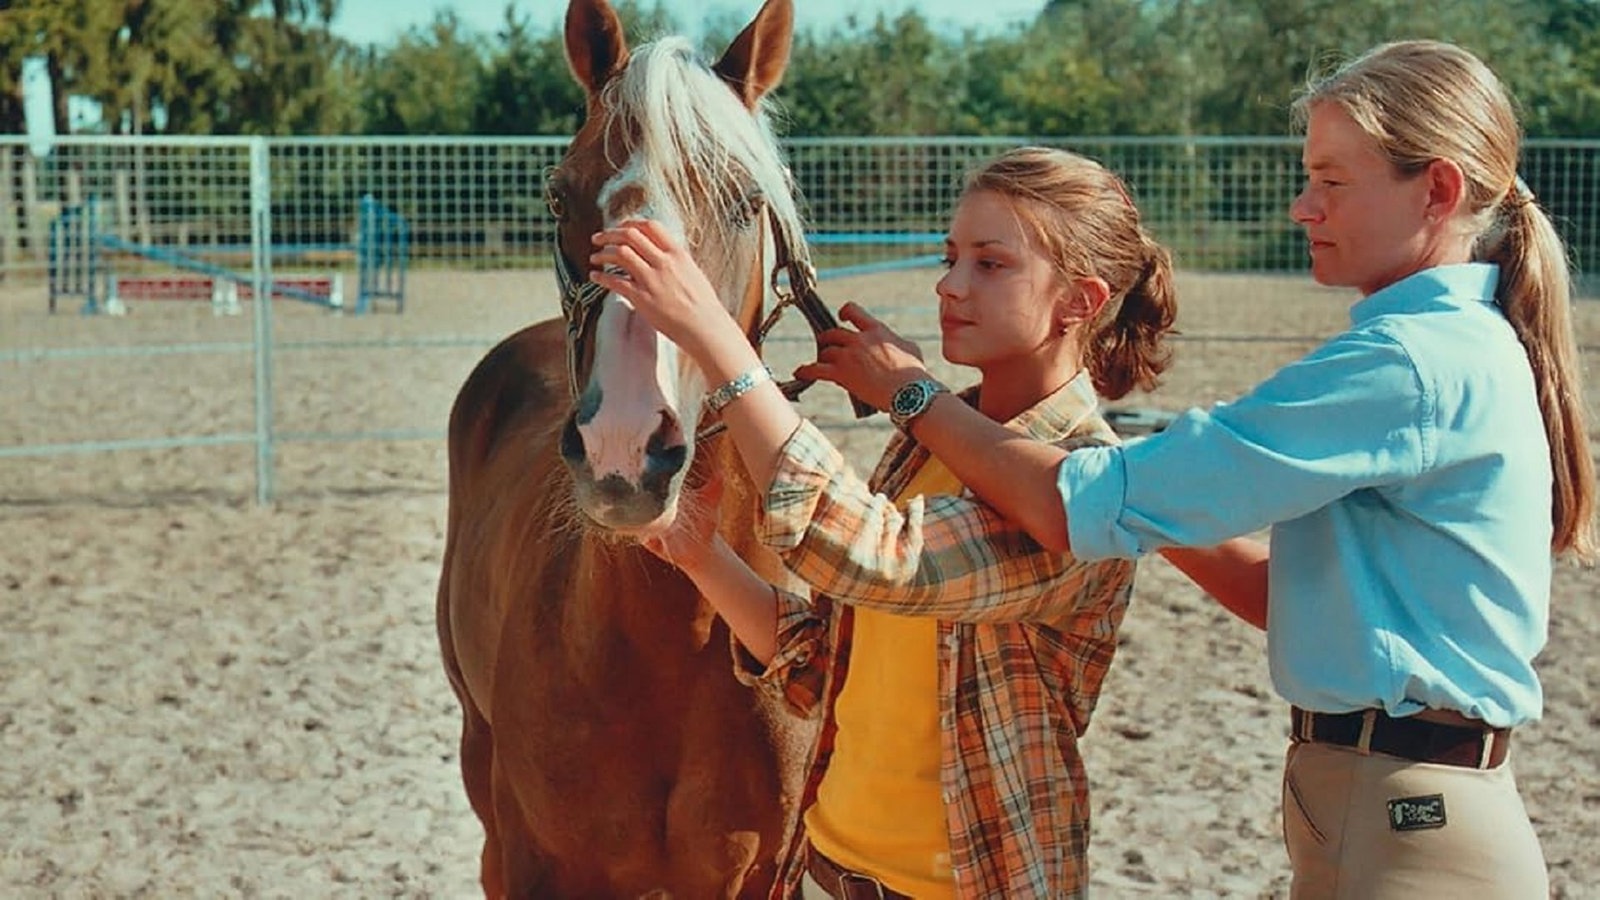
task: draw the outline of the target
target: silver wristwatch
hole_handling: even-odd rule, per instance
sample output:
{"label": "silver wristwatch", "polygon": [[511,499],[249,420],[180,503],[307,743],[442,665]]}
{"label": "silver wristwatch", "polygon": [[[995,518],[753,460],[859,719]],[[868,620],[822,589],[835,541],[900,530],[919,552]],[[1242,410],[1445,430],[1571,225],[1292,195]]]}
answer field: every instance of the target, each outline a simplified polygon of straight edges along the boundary
{"label": "silver wristwatch", "polygon": [[915,419],[926,411],[939,394],[948,393],[949,389],[939,382],[931,379],[917,379],[903,385],[894,392],[889,404],[888,411],[892,424],[902,431],[906,430]]}

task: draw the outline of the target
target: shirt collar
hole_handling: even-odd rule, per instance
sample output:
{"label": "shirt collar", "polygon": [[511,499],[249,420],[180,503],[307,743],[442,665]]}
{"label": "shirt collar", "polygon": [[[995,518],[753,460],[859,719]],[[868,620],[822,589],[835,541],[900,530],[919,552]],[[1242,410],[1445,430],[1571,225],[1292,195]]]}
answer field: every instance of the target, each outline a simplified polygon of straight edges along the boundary
{"label": "shirt collar", "polygon": [[[1081,422],[1097,411],[1099,403],[1088,369],[1084,369],[1057,390],[1004,424],[1007,428],[1024,434],[1031,438],[1051,442],[1070,434]],[[962,392],[963,397],[970,405],[977,405],[978,385]]]}
{"label": "shirt collar", "polygon": [[1419,310],[1424,305],[1442,304],[1461,307],[1474,303],[1493,303],[1498,282],[1499,266],[1492,263],[1466,263],[1433,267],[1417,272],[1366,297],[1352,306],[1350,312],[1352,324],[1359,324],[1381,315]]}

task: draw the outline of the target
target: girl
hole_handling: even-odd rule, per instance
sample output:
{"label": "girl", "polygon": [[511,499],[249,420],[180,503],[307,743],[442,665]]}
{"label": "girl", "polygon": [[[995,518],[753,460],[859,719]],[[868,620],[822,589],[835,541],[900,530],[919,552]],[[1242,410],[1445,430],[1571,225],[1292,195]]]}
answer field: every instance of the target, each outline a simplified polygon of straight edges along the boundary
{"label": "girl", "polygon": [[[869,485],[853,477],[837,450],[787,403],[686,252],[655,222],[633,222],[597,235],[591,278],[634,304],[647,322],[690,354],[707,374],[709,409],[719,411],[764,497],[764,540],[817,592],[814,598],[782,595],[756,576],[695,516],[651,545],[694,579],[739,637],[752,680],[824,715],[784,889],[791,894],[804,879],[804,897],[872,896],[1054,898],[1082,895],[1087,887],[1088,789],[1078,746],[1112,657],[1134,572],[1130,561],[1087,564],[1043,549],[989,509],[963,495],[961,481],[904,434],[892,440]],[[944,396],[1009,434],[1063,448],[1116,440],[1097,410],[1096,395],[1118,398],[1136,386],[1151,387],[1167,363],[1163,342],[1175,315],[1169,254],[1146,235],[1119,179],[1091,160],[1060,151],[1028,148],[1006,154],[971,174],[951,224],[938,296],[944,356],[981,372],[979,385],[957,397],[927,376],[863,398],[885,409],[903,432]],[[868,327],[871,318],[847,305],[844,319]],[[914,346],[896,341],[894,351],[918,361]]]}

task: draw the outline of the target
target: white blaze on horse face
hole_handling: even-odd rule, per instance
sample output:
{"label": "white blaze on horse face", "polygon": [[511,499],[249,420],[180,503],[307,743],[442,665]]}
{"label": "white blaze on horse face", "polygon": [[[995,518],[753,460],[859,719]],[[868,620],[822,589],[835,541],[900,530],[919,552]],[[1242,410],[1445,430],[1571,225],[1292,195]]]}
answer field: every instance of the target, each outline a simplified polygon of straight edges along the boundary
{"label": "white blaze on horse face", "polygon": [[[604,300],[595,326],[593,362],[585,394],[598,390],[599,402],[591,417],[578,423],[588,462],[596,480],[613,474],[635,485],[643,482],[648,463],[647,450],[658,435],[670,445],[684,445],[697,417],[683,414],[677,389],[680,365],[678,348],[655,331],[627,300],[610,294]],[[636,179],[633,165],[614,176],[597,197],[607,228],[632,217],[656,219],[682,240],[682,222],[676,211],[652,205]]]}
{"label": "white blaze on horse face", "polygon": [[641,483],[646,470],[646,454],[652,438],[666,426],[676,444],[684,443],[681,431],[674,423],[682,420],[676,406],[677,348],[658,334],[626,301],[613,295],[605,299],[595,327],[593,364],[585,394],[598,391],[599,401],[590,419],[577,423],[588,462],[596,480],[614,474],[633,484]]}

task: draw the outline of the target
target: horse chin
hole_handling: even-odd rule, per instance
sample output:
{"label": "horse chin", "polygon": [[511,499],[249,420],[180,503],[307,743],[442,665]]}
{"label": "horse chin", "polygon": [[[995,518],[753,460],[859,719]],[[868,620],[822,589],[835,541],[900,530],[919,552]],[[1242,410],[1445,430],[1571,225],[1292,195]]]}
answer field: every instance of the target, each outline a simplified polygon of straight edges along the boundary
{"label": "horse chin", "polygon": [[616,476],[609,476],[596,482],[582,477],[575,480],[574,493],[577,505],[593,529],[625,540],[642,540],[664,533],[677,520],[679,478],[664,486],[651,486],[659,489],[643,488],[626,484]]}
{"label": "horse chin", "polygon": [[637,542],[641,542],[661,536],[668,532],[677,519],[678,508],[674,505],[652,521],[634,529],[616,529],[614,533],[623,538]]}

